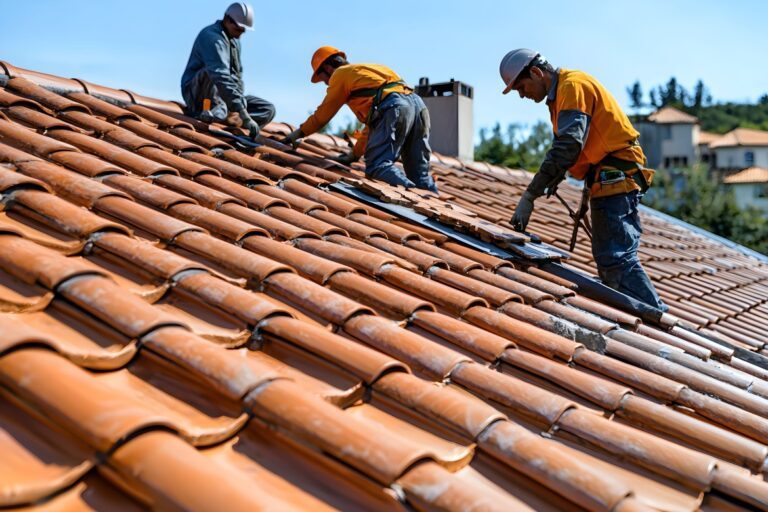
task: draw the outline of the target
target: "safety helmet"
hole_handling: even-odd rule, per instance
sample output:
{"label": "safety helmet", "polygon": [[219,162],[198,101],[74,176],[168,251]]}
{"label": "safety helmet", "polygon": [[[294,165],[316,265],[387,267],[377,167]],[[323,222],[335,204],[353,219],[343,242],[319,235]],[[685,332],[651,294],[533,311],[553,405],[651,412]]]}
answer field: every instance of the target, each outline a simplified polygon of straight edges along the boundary
{"label": "safety helmet", "polygon": [[253,8],[249,5],[243,2],[235,2],[230,5],[225,12],[225,16],[228,16],[241,28],[249,31],[253,30],[254,17]]}
{"label": "safety helmet", "polygon": [[346,55],[343,51],[331,46],[322,46],[315,51],[311,60],[311,64],[313,71],[311,82],[316,83],[321,81],[317,74],[322,64],[329,58],[336,55],[339,55],[346,59]]}
{"label": "safety helmet", "polygon": [[508,52],[503,58],[500,64],[500,74],[505,86],[503,94],[509,93],[518,77],[525,68],[535,59],[542,56],[533,50],[522,48]]}

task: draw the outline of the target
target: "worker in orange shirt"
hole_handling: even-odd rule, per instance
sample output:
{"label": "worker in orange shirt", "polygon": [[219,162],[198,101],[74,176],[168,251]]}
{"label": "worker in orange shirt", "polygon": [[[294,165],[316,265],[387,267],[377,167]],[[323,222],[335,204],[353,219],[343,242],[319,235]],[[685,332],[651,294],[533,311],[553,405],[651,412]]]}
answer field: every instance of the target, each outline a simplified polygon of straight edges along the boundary
{"label": "worker in orange shirt", "polygon": [[541,54],[528,49],[517,49],[506,54],[500,65],[500,73],[505,85],[504,94],[514,90],[522,97],[538,102],[547,101],[554,133],[554,140],[539,169],[519,201],[510,223],[517,231],[524,231],[532,214],[534,201],[543,194],[551,195],[568,171],[575,179],[584,180],[592,219],[592,251],[602,283],[662,311],[668,310],[641,265],[637,253],[642,230],[638,212],[639,200],[650,184],[654,172],[645,168],[645,156],[638,142],[639,135],[612,95],[593,77],[581,71],[554,68]]}
{"label": "worker in orange shirt", "polygon": [[[423,101],[396,73],[386,66],[373,64],[351,64],[347,61],[345,53],[333,47],[323,46],[316,51],[311,60],[313,74],[311,79],[313,83],[324,82],[328,87],[324,100],[312,115],[294,131],[281,141],[286,144],[296,145],[299,139],[316,132],[328,123],[344,104],[348,105],[359,121],[366,125],[351,152],[340,156],[336,160],[347,165],[364,155],[367,176],[395,185],[401,185],[407,188],[421,188],[437,193],[437,188],[428,171],[431,151],[428,141],[430,126],[429,113]],[[395,165],[398,158],[402,159],[404,171]]]}

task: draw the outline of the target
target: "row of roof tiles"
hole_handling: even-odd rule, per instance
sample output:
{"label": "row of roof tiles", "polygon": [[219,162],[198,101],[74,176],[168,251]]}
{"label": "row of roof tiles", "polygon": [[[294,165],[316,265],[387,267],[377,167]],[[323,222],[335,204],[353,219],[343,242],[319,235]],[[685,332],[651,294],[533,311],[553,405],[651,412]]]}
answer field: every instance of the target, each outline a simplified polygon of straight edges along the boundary
{"label": "row of roof tiles", "polygon": [[[768,489],[761,479],[768,451],[768,382],[764,368],[734,356],[734,351],[679,324],[667,332],[641,323],[639,319],[579,295],[572,285],[536,268],[522,267],[449,241],[445,236],[318,187],[330,180],[347,179],[369,191],[382,189],[357,170],[337,168],[321,159],[339,149],[338,141],[316,138],[293,155],[264,146],[254,157],[236,151],[225,142],[210,137],[195,122],[132,103],[88,83],[88,93],[58,95],[39,86],[64,87],[55,78],[14,79],[0,92],[0,400],[3,452],[14,454],[0,463],[0,503],[4,506],[219,509],[694,509],[697,507],[768,506]],[[493,190],[510,197],[521,191],[526,175],[501,169],[457,169],[436,162],[440,186],[453,180],[462,190]],[[443,198],[473,210],[445,192],[439,201],[392,190],[390,197],[455,211]]]}

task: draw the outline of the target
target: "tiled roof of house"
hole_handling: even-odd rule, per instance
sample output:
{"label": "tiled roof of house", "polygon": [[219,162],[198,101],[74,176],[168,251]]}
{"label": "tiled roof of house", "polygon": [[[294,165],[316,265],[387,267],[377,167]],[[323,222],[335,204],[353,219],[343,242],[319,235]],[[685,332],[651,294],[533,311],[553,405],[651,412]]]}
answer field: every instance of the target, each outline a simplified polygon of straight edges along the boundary
{"label": "tiled roof of house", "polygon": [[694,124],[698,122],[698,118],[673,107],[669,106],[665,106],[652,113],[648,117],[649,121],[660,124]]}
{"label": "tiled roof of house", "polygon": [[705,144],[703,145],[708,145],[722,136],[721,134],[714,133],[712,132],[700,131],[699,134],[698,144],[700,145]]}
{"label": "tiled roof of house", "polygon": [[768,146],[768,131],[759,130],[744,128],[736,128],[715,140],[710,143],[710,148],[732,147],[739,146]]}
{"label": "tiled roof of house", "polygon": [[[206,132],[206,126],[179,115],[178,105],[88,83],[34,73],[2,64],[11,78],[0,92],[0,504],[13,510],[139,510],[145,508],[204,510],[684,510],[768,507],[768,485],[762,480],[768,454],[768,360],[764,356],[768,318],[768,265],[737,250],[646,212],[641,258],[675,315],[656,325],[582,295],[582,289],[537,267],[534,244],[510,231],[507,219],[530,177],[526,172],[438,157],[433,166],[442,195],[437,200],[363,179],[363,172],[334,166],[324,158],[339,152],[338,138],[313,136],[292,153],[270,143],[247,155]],[[571,225],[563,205],[541,199],[530,228],[554,247],[566,247]],[[513,262],[459,243],[439,230],[450,224],[520,255]],[[593,272],[588,240],[582,237],[567,266]],[[359,202],[328,185],[344,181],[382,203]],[[414,223],[391,213],[420,212],[432,223]],[[564,183],[561,193],[574,204],[579,190]],[[285,134],[287,125],[267,125],[265,136]]]}
{"label": "tiled roof of house", "polygon": [[768,183],[768,169],[757,167],[749,167],[751,168],[744,169],[728,176],[723,179],[724,183],[728,184],[751,183]]}

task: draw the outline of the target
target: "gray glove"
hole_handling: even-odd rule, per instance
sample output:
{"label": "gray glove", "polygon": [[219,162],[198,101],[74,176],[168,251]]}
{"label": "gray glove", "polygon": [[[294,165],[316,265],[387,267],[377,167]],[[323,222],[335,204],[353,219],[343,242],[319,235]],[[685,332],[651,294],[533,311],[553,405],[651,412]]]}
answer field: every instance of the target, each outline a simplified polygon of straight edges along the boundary
{"label": "gray glove", "polygon": [[291,145],[295,150],[298,145],[300,140],[305,136],[303,132],[299,129],[296,129],[280,141],[283,145]]}
{"label": "gray glove", "polygon": [[526,190],[522,196],[510,221],[512,228],[519,232],[524,232],[529,221],[534,208],[534,201],[536,198]]}
{"label": "gray glove", "polygon": [[249,137],[255,140],[259,137],[260,133],[260,128],[258,124],[254,121],[246,110],[242,110],[238,113],[242,121],[242,128],[246,129],[249,133]]}
{"label": "gray glove", "polygon": [[337,156],[331,158],[329,159],[344,165],[350,166],[349,165],[357,160],[357,158],[354,154],[354,152],[350,152],[346,153],[343,153]]}
{"label": "gray glove", "polygon": [[566,175],[565,171],[554,178],[547,184],[546,189],[546,197],[549,198],[557,192],[558,187],[561,182],[565,180]]}

